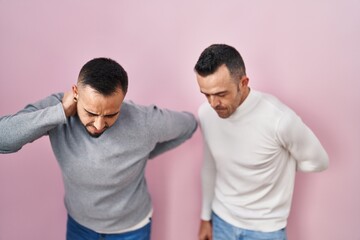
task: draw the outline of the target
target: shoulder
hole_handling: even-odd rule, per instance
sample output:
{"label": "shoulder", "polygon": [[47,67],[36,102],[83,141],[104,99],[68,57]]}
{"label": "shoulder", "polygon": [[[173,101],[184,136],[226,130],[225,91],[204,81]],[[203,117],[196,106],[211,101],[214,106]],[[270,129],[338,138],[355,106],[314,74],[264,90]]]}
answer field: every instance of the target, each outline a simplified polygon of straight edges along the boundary
{"label": "shoulder", "polygon": [[155,104],[145,105],[137,104],[130,100],[129,100],[122,102],[121,112],[125,114],[138,115],[142,115],[147,116],[145,115],[150,115],[155,112],[161,111],[161,108],[158,108]]}
{"label": "shoulder", "polygon": [[212,129],[216,124],[217,128],[219,128],[224,125],[221,123],[225,120],[220,118],[219,117],[215,111],[210,105],[208,102],[203,102],[198,109],[198,117],[199,123],[203,132],[203,133],[209,129]]}
{"label": "shoulder", "polygon": [[140,114],[147,111],[148,107],[141,105],[137,104],[130,100],[127,100],[122,103],[121,111],[123,112],[140,113]]}
{"label": "shoulder", "polygon": [[166,119],[175,117],[179,114],[182,114],[179,112],[177,112],[166,109],[161,108],[154,104],[144,105],[137,104],[132,101],[124,101],[122,105],[121,111],[121,115],[125,118],[132,120],[130,121],[139,122],[146,122],[154,124],[161,124],[161,121],[166,121]]}
{"label": "shoulder", "polygon": [[64,94],[65,93],[60,92],[58,93],[54,93],[48,96],[41,100],[39,101],[43,101],[51,104],[56,104],[62,101]]}
{"label": "shoulder", "polygon": [[287,105],[283,102],[277,97],[273,95],[266,93],[259,93],[261,92],[257,93],[260,94],[262,102],[269,110],[274,111],[280,116],[282,115],[286,115],[291,114],[289,115],[295,114],[293,110]]}
{"label": "shoulder", "polygon": [[213,114],[214,112],[214,111],[211,107],[208,102],[205,102],[201,104],[198,109],[198,113],[199,119],[204,119],[204,118],[209,116]]}
{"label": "shoulder", "polygon": [[294,110],[284,103],[278,98],[270,94],[264,93],[262,93],[262,97],[263,103],[267,106],[269,115],[274,117],[273,118],[274,122],[278,131],[281,131],[281,129],[288,131],[289,128],[294,128],[296,124],[301,122],[301,119]]}
{"label": "shoulder", "polygon": [[53,106],[58,104],[62,101],[63,95],[63,93],[55,93],[33,103],[29,104],[25,107],[25,109],[30,110],[42,109]]}

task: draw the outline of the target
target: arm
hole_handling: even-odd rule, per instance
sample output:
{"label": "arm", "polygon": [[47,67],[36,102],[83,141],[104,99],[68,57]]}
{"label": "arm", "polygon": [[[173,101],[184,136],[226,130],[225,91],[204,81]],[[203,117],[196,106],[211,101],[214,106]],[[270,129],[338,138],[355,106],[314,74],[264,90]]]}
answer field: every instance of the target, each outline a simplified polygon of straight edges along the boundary
{"label": "arm", "polygon": [[202,202],[201,221],[199,233],[199,240],[212,240],[212,227],[211,222],[212,202],[214,197],[214,193],[216,173],[216,169],[214,160],[209,150],[207,143],[204,140],[204,157],[203,164],[201,172],[202,188]]}
{"label": "arm", "polygon": [[178,146],[185,141],[191,137],[197,128],[197,122],[194,116],[190,113],[184,112],[180,112],[172,111],[164,109],[160,109],[155,106],[149,111],[151,121],[149,123],[149,128],[153,137],[155,137],[157,143],[154,149],[150,154],[150,158],[154,158],[160,154],[165,152]]}
{"label": "arm", "polygon": [[[48,133],[52,129],[61,124],[66,124],[66,116],[64,111],[64,107],[62,103],[62,94],[58,94],[56,95],[52,95],[33,104],[29,104],[22,110],[13,115],[4,116],[0,118],[0,153],[11,153],[19,151],[25,144],[32,142]],[[69,94],[65,93],[64,99]],[[74,113],[69,110],[68,114]]]}
{"label": "arm", "polygon": [[294,114],[289,114],[284,116],[279,123],[278,133],[278,137],[284,148],[288,150],[297,163],[297,169],[304,172],[313,172],[325,170],[328,166],[329,159],[327,154],[325,150],[318,139],[310,129],[303,123],[299,117]]}

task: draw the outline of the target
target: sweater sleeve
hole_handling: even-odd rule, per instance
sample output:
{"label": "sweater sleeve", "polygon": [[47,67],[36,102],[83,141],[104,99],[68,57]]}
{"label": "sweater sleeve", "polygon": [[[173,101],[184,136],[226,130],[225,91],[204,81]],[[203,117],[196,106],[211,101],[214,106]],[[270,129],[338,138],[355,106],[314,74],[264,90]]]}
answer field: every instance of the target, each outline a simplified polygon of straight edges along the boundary
{"label": "sweater sleeve", "polygon": [[61,94],[56,95],[52,95],[33,104],[29,104],[23,109],[15,114],[0,117],[0,154],[18,152],[25,144],[32,142],[48,133],[48,131],[60,124],[66,123],[66,117],[61,102]]}
{"label": "sweater sleeve", "polygon": [[149,119],[151,119],[149,123],[149,128],[152,135],[155,138],[156,144],[155,148],[151,152],[149,158],[153,158],[165,152],[178,146],[185,141],[191,137],[197,128],[197,122],[193,114],[186,112],[178,112],[165,109],[161,109],[155,106],[153,106],[150,111]]}
{"label": "sweater sleeve", "polygon": [[305,172],[315,172],[325,170],[328,166],[329,161],[328,156],[325,150],[318,139],[312,131],[302,121],[295,113],[291,113],[283,116],[279,123],[278,128],[278,138],[285,149],[287,149],[291,155],[297,162],[297,170]]}
{"label": "sweater sleeve", "polygon": [[201,172],[202,195],[202,202],[201,219],[207,221],[211,219],[212,206],[212,202],[214,197],[215,182],[216,174],[216,169],[215,162],[209,150],[207,143],[204,140],[203,155],[204,157]]}

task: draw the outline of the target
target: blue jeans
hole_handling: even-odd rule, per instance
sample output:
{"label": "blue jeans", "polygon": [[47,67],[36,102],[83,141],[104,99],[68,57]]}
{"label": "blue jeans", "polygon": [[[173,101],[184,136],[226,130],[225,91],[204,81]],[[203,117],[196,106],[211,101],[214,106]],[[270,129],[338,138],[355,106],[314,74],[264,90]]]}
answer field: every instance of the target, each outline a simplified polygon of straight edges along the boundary
{"label": "blue jeans", "polygon": [[151,226],[151,222],[139,229],[132,231],[123,233],[115,234],[106,234],[98,233],[81,225],[68,215],[67,226],[66,240],[150,240]]}
{"label": "blue jeans", "polygon": [[236,227],[226,222],[214,213],[212,215],[213,236],[213,240],[287,240],[285,228],[278,231],[272,232],[264,232],[248,230]]}

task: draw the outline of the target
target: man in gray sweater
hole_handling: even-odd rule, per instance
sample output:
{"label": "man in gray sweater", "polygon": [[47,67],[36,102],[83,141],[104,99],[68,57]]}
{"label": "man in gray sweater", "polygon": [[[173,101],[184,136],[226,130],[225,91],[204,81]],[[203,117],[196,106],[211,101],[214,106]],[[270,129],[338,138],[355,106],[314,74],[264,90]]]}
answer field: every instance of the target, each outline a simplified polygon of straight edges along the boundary
{"label": "man in gray sweater", "polygon": [[81,69],[77,83],[69,92],[54,94],[33,104],[29,104],[22,110],[13,115],[4,116],[0,118],[0,153],[13,153],[19,151],[22,146],[48,134],[53,151],[61,169],[65,190],[65,203],[68,214],[67,231],[67,240],[118,239],[135,240],[150,239],[152,206],[144,175],[145,166],[148,160],[166,151],[176,147],[191,137],[197,127],[197,122],[192,114],[184,112],[177,112],[164,109],[160,109],[155,106],[140,106],[124,100],[127,91],[128,81],[127,73],[117,62],[106,58],[96,58],[85,64]]}

